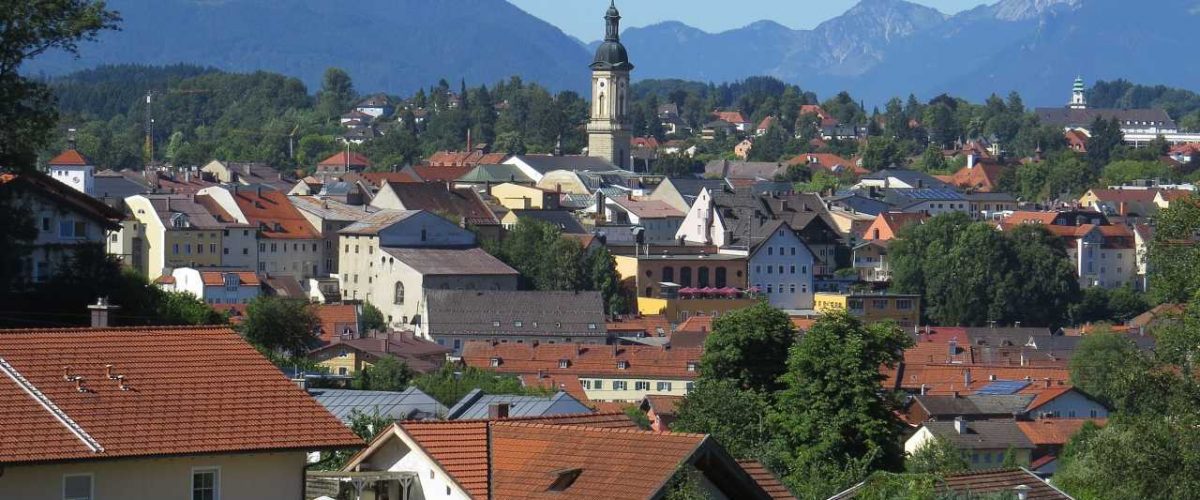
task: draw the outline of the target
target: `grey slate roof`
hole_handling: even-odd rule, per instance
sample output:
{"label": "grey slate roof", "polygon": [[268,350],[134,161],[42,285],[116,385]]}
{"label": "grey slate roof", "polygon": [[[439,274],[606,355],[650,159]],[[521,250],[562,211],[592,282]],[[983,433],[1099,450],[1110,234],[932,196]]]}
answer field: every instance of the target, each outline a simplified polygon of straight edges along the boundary
{"label": "grey slate roof", "polygon": [[594,157],[576,155],[564,156],[542,155],[519,155],[514,157],[527,164],[535,170],[543,174],[556,170],[579,171],[609,171],[618,169],[615,165],[603,159]]}
{"label": "grey slate roof", "polygon": [[934,177],[918,171],[896,168],[889,168],[868,174],[860,178],[862,180],[885,180],[890,178],[894,178],[910,186],[926,188],[934,188],[951,189],[948,184]]}
{"label": "grey slate roof", "polygon": [[574,216],[571,212],[564,210],[512,210],[518,220],[526,219],[535,220],[547,223],[559,229],[565,234],[588,234],[580,222]]}
{"label": "grey slate roof", "polygon": [[408,420],[436,418],[447,414],[448,408],[415,387],[411,387],[402,392],[374,391],[363,391],[339,389],[308,389],[309,394],[340,420],[349,423],[354,410],[369,415],[375,413],[393,420]]}
{"label": "grey slate roof", "polygon": [[830,232],[835,227],[822,200],[818,195],[810,193],[791,193],[779,195],[765,194],[749,189],[724,189],[713,193],[713,200],[719,214],[733,235],[733,245],[752,247],[761,242],[760,238],[775,228],[769,222],[776,221],[786,222],[794,231],[804,232],[812,225],[823,224]]}
{"label": "grey slate roof", "polygon": [[501,395],[486,395],[479,389],[474,389],[448,410],[447,420],[470,420],[487,419],[489,415],[489,407],[494,404],[509,404],[509,418],[588,414],[593,413],[591,409],[565,392],[560,391],[551,396]]}
{"label": "grey slate roof", "polygon": [[679,194],[685,197],[696,197],[703,189],[707,188],[711,191],[719,190],[724,188],[726,184],[723,179],[706,179],[684,178],[668,178],[663,181],[660,186],[670,183]]}
{"label": "grey slate roof", "polygon": [[209,210],[195,201],[193,197],[188,195],[147,195],[162,224],[169,229],[173,227],[173,217],[177,215],[185,216],[191,228],[200,229],[224,229],[226,225],[217,220]]}
{"label": "grey slate roof", "polygon": [[511,275],[516,277],[519,273],[481,248],[407,248],[385,247],[380,250],[424,275],[486,275],[490,276],[501,275]]}
{"label": "grey slate roof", "polygon": [[861,194],[857,192],[850,192],[848,193],[840,193],[828,200],[833,205],[870,215],[878,215],[892,209],[892,207],[884,202]]}
{"label": "grey slate roof", "polygon": [[1017,394],[1015,395],[974,395],[962,396],[922,395],[914,396],[914,404],[920,404],[933,417],[943,421],[947,417],[961,416],[966,417],[995,416],[1007,416],[1023,413],[1036,396],[1032,394]]}
{"label": "grey slate roof", "polygon": [[136,181],[118,173],[114,173],[102,175],[98,172],[94,177],[94,189],[95,197],[102,199],[113,199],[122,200],[127,197],[149,192],[153,189],[147,183],[143,183]]}
{"label": "grey slate roof", "polygon": [[1177,129],[1176,121],[1172,120],[1166,111],[1161,109],[1105,109],[1101,108],[1089,109],[1074,109],[1063,107],[1061,108],[1038,108],[1034,111],[1038,116],[1041,123],[1058,127],[1089,128],[1097,117],[1107,120],[1115,117],[1123,124],[1128,121],[1139,122],[1150,122],[1161,128]]}
{"label": "grey slate roof", "polygon": [[514,183],[532,184],[533,180],[523,173],[519,168],[514,165],[502,164],[482,164],[477,166],[467,174],[459,178],[456,182],[461,183]]}
{"label": "grey slate roof", "polygon": [[962,434],[956,431],[954,421],[935,421],[927,422],[923,425],[936,436],[951,441],[957,449],[1005,449],[1011,446],[1016,449],[1033,449],[1034,445],[1013,419],[996,419],[996,420],[965,421],[966,429]]}
{"label": "grey slate roof", "polygon": [[354,220],[358,220],[353,224],[340,231],[339,234],[356,235],[376,235],[383,229],[422,212],[419,210],[382,210],[369,214]]}
{"label": "grey slate roof", "polygon": [[368,205],[354,206],[331,199],[323,199],[313,196],[290,196],[289,199],[297,209],[314,215],[324,220],[347,222],[359,221],[381,210],[375,207]]}
{"label": "grey slate roof", "polygon": [[781,162],[756,162],[744,161],[714,160],[705,164],[705,175],[724,178],[759,179],[773,180],[776,174],[786,170],[787,166]]}
{"label": "grey slate roof", "polygon": [[429,333],[434,336],[445,335],[534,336],[557,337],[572,336],[605,337],[607,333],[602,299],[599,292],[523,291],[481,291],[428,289],[426,295]]}

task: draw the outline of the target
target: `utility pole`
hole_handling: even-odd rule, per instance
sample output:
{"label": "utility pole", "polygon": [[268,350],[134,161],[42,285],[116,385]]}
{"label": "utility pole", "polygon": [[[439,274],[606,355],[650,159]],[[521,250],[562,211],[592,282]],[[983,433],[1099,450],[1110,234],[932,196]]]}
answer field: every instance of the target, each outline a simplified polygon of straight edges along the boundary
{"label": "utility pole", "polygon": [[154,123],[152,107],[154,92],[153,90],[148,90],[145,96],[145,142],[144,147],[147,154],[147,163],[154,164]]}

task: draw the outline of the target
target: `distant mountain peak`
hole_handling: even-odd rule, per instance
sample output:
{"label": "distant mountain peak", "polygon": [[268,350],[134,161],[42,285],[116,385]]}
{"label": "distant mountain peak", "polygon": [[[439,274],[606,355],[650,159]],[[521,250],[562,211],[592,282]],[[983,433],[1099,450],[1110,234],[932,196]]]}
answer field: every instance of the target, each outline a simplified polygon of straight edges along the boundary
{"label": "distant mountain peak", "polygon": [[997,19],[1005,21],[1020,21],[1039,18],[1048,12],[1066,9],[1074,9],[1079,7],[1083,0],[1002,0],[993,6],[993,16]]}

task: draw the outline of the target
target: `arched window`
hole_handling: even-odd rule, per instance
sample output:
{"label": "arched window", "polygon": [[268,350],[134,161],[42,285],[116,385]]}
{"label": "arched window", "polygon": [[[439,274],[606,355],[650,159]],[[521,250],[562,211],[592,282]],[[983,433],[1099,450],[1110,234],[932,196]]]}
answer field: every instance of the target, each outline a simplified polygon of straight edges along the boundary
{"label": "arched window", "polygon": [[600,92],[598,100],[598,116],[604,116],[608,113],[605,112],[605,94]]}
{"label": "arched window", "polygon": [[698,280],[697,286],[703,288],[709,286],[710,271],[708,267],[700,267],[698,270]]}
{"label": "arched window", "polygon": [[692,269],[689,267],[681,267],[680,272],[680,285],[684,287],[690,287],[692,284]]}
{"label": "arched window", "polygon": [[715,275],[715,287],[720,288],[725,288],[727,285],[727,271],[725,267],[716,268]]}
{"label": "arched window", "polygon": [[673,282],[675,278],[674,274],[674,268],[669,266],[662,268],[662,280],[665,282]]}
{"label": "arched window", "polygon": [[404,305],[405,299],[405,290],[403,282],[396,282],[395,286],[394,303],[396,305]]}

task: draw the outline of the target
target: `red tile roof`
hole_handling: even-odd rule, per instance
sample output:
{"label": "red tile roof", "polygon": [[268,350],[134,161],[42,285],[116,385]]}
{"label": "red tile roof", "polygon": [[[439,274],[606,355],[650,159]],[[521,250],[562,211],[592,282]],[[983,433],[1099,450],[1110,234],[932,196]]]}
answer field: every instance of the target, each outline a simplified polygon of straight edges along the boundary
{"label": "red tile roof", "polygon": [[1097,200],[1107,202],[1138,202],[1145,203],[1152,202],[1160,190],[1154,189],[1093,189],[1089,192],[1094,195]]}
{"label": "red tile roof", "polygon": [[986,193],[996,191],[1001,177],[1008,167],[992,161],[981,161],[972,167],[963,167],[953,174],[949,180],[949,184],[962,188]]}
{"label": "red tile roof", "polygon": [[379,187],[388,182],[401,183],[411,183],[422,182],[412,173],[405,171],[399,172],[367,172],[360,175],[369,182],[372,186]]}
{"label": "red tile roof", "polygon": [[858,165],[857,160],[845,158],[835,154],[825,153],[806,153],[795,156],[787,163],[790,165],[804,165],[813,168],[818,168],[830,172],[834,172],[835,168],[840,166],[856,175],[864,175],[871,172],[870,171]]}
{"label": "red tile roof", "polygon": [[84,166],[93,165],[90,161],[75,149],[68,149],[52,159],[47,163],[51,166]]}
{"label": "red tile roof", "polygon": [[1106,419],[1041,419],[1034,421],[1018,421],[1017,425],[1035,446],[1063,446],[1082,428],[1085,423],[1090,421],[1102,426],[1106,424]]}
{"label": "red tile roof", "polygon": [[[644,376],[688,380],[695,379],[698,373],[687,369],[689,362],[698,362],[702,353],[702,348],[665,348],[654,346],[607,346],[576,344],[504,344],[485,341],[470,341],[463,347],[462,360],[466,365],[505,373],[526,374],[543,373],[551,377],[563,375],[590,376]],[[499,367],[491,367],[491,358],[500,358]],[[567,368],[560,368],[560,360],[568,360]],[[618,367],[618,360],[628,363],[624,369]]]}
{"label": "red tile roof", "polygon": [[648,337],[666,336],[671,333],[670,323],[664,315],[645,315],[647,316],[628,317],[606,322],[607,331],[621,335],[632,333],[641,333]]}
{"label": "red tile roof", "polygon": [[343,167],[347,165],[351,166],[370,167],[372,162],[363,154],[356,152],[349,153],[342,151],[331,156],[320,162],[317,166],[338,167]]}
{"label": "red tile roof", "polygon": [[460,152],[440,151],[427,158],[426,164],[437,167],[443,167],[447,166],[454,167],[468,166],[472,168],[481,164],[498,164],[503,162],[508,156],[503,153],[483,153],[479,151]]}
{"label": "red tile roof", "polygon": [[[491,424],[493,492],[494,498],[528,498],[557,496],[565,494],[575,498],[609,498],[617,491],[626,498],[653,498],[664,488],[680,464],[689,459],[706,439],[705,435],[557,426],[502,421]],[[549,488],[563,469],[579,469],[581,473],[564,491],[554,491]]]}
{"label": "red tile roof", "polygon": [[405,170],[416,176],[422,181],[427,182],[448,182],[455,181],[471,172],[475,167],[471,165],[454,166],[444,165],[440,166],[420,165],[415,165]]}
{"label": "red tile roof", "polygon": [[0,174],[0,187],[7,189],[27,189],[29,193],[47,199],[58,205],[58,209],[72,212],[87,217],[113,229],[119,228],[119,223],[124,217],[123,213],[109,206],[97,199],[87,195],[43,173],[37,172],[31,172],[18,175],[10,174]]}
{"label": "red tile roof", "polygon": [[320,235],[309,222],[290,201],[285,193],[266,189],[258,191],[246,189],[238,189],[233,194],[239,208],[251,224],[259,228],[261,237],[272,239],[319,239]]}
{"label": "red tile roof", "polygon": [[465,422],[446,421],[442,422],[427,421],[429,422],[404,422],[398,424],[438,466],[451,476],[454,481],[474,498],[489,498],[488,491],[488,422],[477,421]]}
{"label": "red tile roof", "polygon": [[358,306],[352,305],[328,304],[330,305],[314,305],[313,309],[320,322],[319,338],[324,342],[330,342],[339,337],[346,328],[350,328],[356,337],[359,333],[359,319]]}
{"label": "red tile roof", "polygon": [[447,214],[466,219],[468,223],[476,225],[496,225],[500,223],[495,215],[472,189],[448,189],[446,185],[439,183],[387,183],[406,210],[422,210],[440,215]]}
{"label": "red tile roof", "polygon": [[738,460],[737,462],[772,499],[777,500],[791,500],[796,498],[779,479],[778,477],[757,460]]}
{"label": "red tile roof", "polygon": [[756,130],[761,131],[766,131],[778,121],[774,116],[767,116],[762,120],[756,128]]}
{"label": "red tile roof", "polygon": [[1020,469],[1011,470],[996,470],[976,471],[947,475],[938,484],[938,492],[978,495],[992,493],[1003,494],[1015,497],[1014,490],[1017,486],[1024,485],[1030,488],[1027,496],[1028,500],[1070,500],[1071,497],[1063,493],[1031,473]]}
{"label": "red tile roof", "polygon": [[748,123],[748,120],[738,111],[715,111],[712,116],[718,120],[722,120],[735,125],[743,123]]}
{"label": "red tile roof", "polygon": [[[362,442],[229,327],[10,330],[0,331],[0,365],[17,374],[80,429],[75,434],[10,376],[0,375],[0,429],[0,464],[197,454],[326,449],[361,446]],[[112,365],[112,376],[122,375],[129,390],[120,390],[118,381],[110,378],[105,365]],[[222,376],[237,383],[216,383],[213,368],[219,366]],[[64,373],[77,378],[86,392],[79,391],[75,382],[64,380]]]}
{"label": "red tile roof", "polygon": [[1054,400],[1063,395],[1076,390],[1071,386],[1061,386],[1041,391],[1030,404],[1027,409],[1032,410],[1036,409]]}
{"label": "red tile roof", "polygon": [[205,286],[225,286],[224,276],[228,274],[233,274],[237,276],[239,281],[240,286],[260,287],[261,283],[256,273],[247,271],[230,272],[220,271],[202,271],[201,274],[202,281]]}

